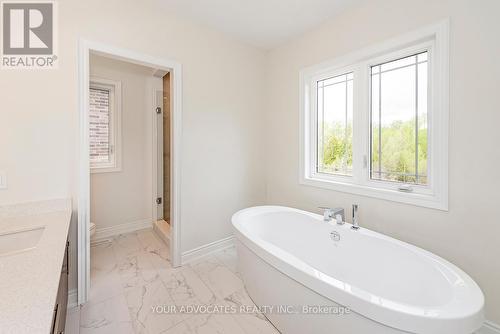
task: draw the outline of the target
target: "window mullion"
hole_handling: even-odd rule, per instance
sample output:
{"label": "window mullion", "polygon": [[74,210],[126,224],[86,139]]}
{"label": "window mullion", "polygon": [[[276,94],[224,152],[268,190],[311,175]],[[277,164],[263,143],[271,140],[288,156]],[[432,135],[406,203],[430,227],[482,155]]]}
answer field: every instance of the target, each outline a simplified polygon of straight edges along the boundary
{"label": "window mullion", "polygon": [[356,184],[364,184],[365,175],[366,169],[363,162],[366,154],[366,130],[365,128],[367,123],[365,110],[368,108],[368,96],[367,92],[368,88],[368,82],[366,77],[367,73],[365,66],[365,64],[361,63],[354,69],[353,102],[353,179]]}
{"label": "window mullion", "polygon": [[419,166],[418,162],[419,156],[419,149],[418,145],[419,139],[419,107],[418,103],[419,95],[418,87],[419,83],[418,70],[419,65],[418,61],[418,57],[415,57],[415,178],[417,185],[419,182]]}
{"label": "window mullion", "polygon": [[381,67],[379,64],[378,88],[379,92],[378,93],[378,176],[380,180],[382,177],[382,79],[382,74]]}

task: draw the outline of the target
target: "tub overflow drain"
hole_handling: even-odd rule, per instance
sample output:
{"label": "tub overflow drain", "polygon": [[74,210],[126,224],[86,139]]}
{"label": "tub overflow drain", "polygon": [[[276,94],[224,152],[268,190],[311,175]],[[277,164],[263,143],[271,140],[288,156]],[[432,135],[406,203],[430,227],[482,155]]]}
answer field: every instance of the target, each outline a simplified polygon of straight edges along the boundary
{"label": "tub overflow drain", "polygon": [[332,231],[330,234],[331,239],[334,241],[340,241],[341,237],[339,233],[336,231]]}

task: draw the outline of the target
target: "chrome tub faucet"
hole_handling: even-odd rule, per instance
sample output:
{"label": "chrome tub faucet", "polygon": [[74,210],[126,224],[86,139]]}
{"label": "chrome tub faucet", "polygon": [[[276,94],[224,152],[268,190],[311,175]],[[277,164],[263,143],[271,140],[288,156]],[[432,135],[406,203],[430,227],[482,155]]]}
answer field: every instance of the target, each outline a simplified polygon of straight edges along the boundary
{"label": "chrome tub faucet", "polygon": [[334,217],[335,219],[337,224],[340,225],[344,224],[345,220],[345,212],[343,208],[336,208],[322,207],[318,207],[323,210],[323,220],[326,222],[330,222]]}

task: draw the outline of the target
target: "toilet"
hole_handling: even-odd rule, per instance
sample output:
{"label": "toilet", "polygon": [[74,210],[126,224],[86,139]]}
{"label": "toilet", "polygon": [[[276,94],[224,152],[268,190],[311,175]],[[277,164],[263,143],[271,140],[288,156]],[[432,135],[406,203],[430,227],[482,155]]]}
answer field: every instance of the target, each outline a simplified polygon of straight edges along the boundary
{"label": "toilet", "polygon": [[94,235],[96,231],[96,227],[95,223],[91,222],[90,225],[90,237],[91,239]]}

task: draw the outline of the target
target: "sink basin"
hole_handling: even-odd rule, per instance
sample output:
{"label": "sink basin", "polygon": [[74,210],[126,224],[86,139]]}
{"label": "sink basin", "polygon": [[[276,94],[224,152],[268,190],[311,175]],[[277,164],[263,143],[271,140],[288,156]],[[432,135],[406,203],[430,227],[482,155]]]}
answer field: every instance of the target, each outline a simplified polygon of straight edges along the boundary
{"label": "sink basin", "polygon": [[44,227],[37,227],[39,228],[11,232],[7,232],[0,235],[0,256],[13,254],[29,250],[34,249],[38,243],[44,231]]}

